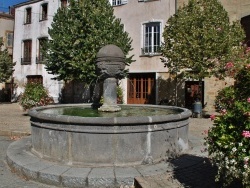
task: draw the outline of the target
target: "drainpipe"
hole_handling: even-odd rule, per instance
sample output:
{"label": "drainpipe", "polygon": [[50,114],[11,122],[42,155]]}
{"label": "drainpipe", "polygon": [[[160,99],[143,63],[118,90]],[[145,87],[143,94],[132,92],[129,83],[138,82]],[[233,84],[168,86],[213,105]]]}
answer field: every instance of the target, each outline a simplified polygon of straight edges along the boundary
{"label": "drainpipe", "polygon": [[178,9],[177,5],[177,1],[179,0],[175,0],[175,15],[177,13],[177,9]]}

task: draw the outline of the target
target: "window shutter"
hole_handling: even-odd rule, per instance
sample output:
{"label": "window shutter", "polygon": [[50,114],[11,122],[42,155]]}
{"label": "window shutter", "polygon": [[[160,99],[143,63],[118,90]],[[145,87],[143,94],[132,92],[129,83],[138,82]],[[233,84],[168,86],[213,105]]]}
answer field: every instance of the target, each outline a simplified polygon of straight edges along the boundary
{"label": "window shutter", "polygon": [[128,0],[122,0],[122,4],[127,4],[128,2]]}
{"label": "window shutter", "polygon": [[110,4],[111,6],[112,4],[112,0],[109,0]]}

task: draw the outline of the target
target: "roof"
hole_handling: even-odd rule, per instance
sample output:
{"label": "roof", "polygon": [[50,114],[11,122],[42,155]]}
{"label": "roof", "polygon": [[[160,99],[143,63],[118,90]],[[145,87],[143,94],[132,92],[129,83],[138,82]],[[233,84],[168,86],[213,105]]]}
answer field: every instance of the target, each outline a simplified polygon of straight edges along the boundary
{"label": "roof", "polygon": [[10,19],[14,19],[14,16],[10,14],[6,13],[0,13],[0,18]]}
{"label": "roof", "polygon": [[44,1],[42,0],[27,0],[26,2],[20,3],[12,6],[15,8],[16,8],[26,5],[32,4],[37,2]]}

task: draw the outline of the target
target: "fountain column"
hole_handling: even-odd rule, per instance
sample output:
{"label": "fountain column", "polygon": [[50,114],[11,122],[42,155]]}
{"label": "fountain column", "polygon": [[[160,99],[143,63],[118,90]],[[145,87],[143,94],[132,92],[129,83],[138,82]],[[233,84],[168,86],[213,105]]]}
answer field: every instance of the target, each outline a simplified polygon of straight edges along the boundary
{"label": "fountain column", "polygon": [[104,80],[103,89],[103,98],[104,102],[102,106],[99,109],[99,111],[105,111],[109,112],[116,111],[120,111],[121,109],[117,104],[117,79],[113,78],[108,78]]}
{"label": "fountain column", "polygon": [[100,73],[100,79],[104,81],[103,88],[103,105],[97,110],[107,112],[113,112],[120,111],[121,109],[117,104],[117,80],[122,77],[124,72],[125,66],[124,60],[125,60],[124,54],[120,48],[114,45],[107,45],[102,48],[101,48],[97,54],[97,67]]}

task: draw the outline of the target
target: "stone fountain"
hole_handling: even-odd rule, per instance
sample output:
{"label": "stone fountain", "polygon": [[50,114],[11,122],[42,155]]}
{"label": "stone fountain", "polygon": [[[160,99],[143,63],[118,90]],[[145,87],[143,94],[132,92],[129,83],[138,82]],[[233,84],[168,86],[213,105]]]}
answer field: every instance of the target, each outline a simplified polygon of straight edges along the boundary
{"label": "stone fountain", "polygon": [[[100,50],[97,55],[97,66],[104,84],[103,89],[104,104],[98,110],[92,109],[92,104],[56,105],[52,106],[38,107],[30,110],[29,114],[31,118],[31,137],[24,138],[10,145],[7,152],[7,162],[12,169],[19,174],[33,180],[52,185],[70,187],[120,187],[120,185],[132,185],[135,177],[140,176],[152,175],[163,173],[167,170],[168,166],[167,159],[176,157],[188,148],[188,120],[191,114],[189,110],[182,108],[170,106],[146,105],[117,105],[116,100],[116,91],[117,79],[121,77],[125,68],[123,52],[117,46],[111,45],[107,45]],[[96,115],[93,117],[85,117],[86,111],[95,111]],[[82,112],[78,115],[69,113],[76,110]]]}

